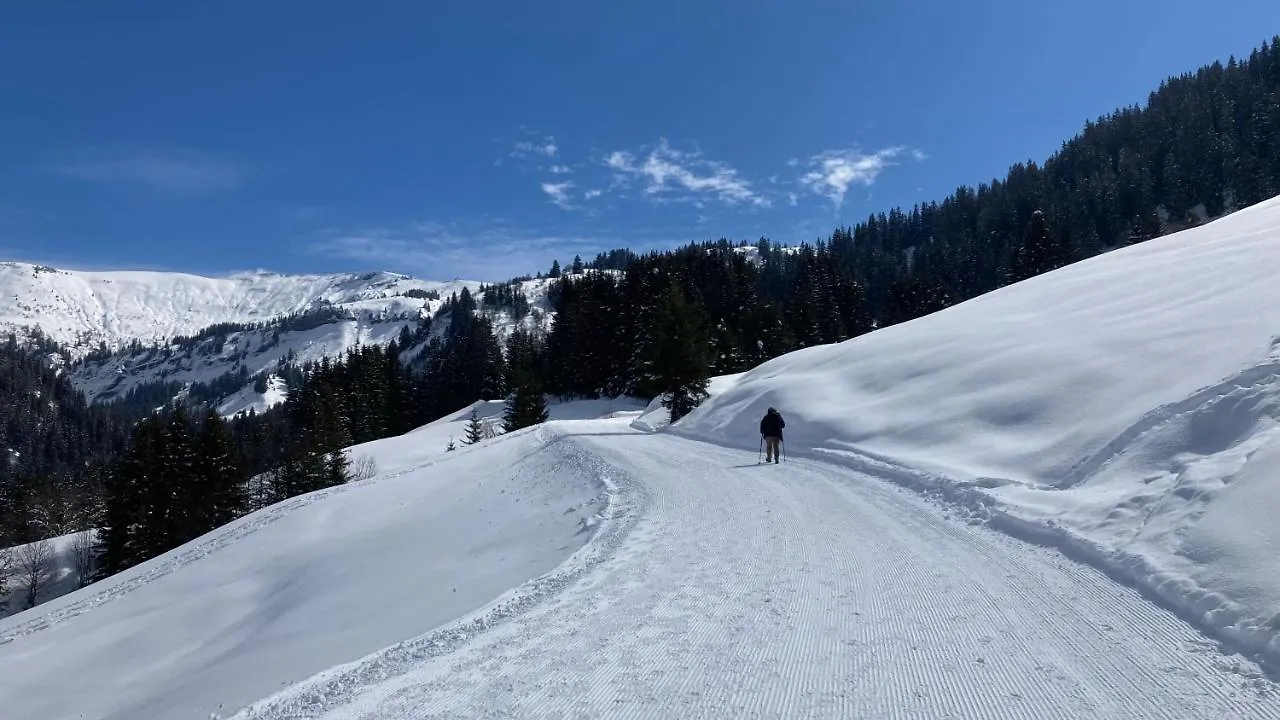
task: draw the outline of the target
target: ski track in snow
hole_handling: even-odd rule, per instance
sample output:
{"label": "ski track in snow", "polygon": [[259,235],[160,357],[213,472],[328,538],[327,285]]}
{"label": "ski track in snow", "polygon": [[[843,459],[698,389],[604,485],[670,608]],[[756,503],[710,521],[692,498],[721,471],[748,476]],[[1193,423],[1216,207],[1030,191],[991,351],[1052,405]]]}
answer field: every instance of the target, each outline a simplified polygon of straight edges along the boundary
{"label": "ski track in snow", "polygon": [[1091,568],[986,528],[963,524],[919,496],[889,483],[817,460],[789,460],[778,466],[756,466],[754,454],[675,437],[632,434],[617,422],[586,423],[584,434],[563,438],[606,479],[612,499],[593,540],[562,567],[451,626],[325,672],[241,711],[240,720],[390,720],[444,717],[827,717],[926,718],[1280,718],[1280,690],[1249,662],[1227,655],[1185,623]]}

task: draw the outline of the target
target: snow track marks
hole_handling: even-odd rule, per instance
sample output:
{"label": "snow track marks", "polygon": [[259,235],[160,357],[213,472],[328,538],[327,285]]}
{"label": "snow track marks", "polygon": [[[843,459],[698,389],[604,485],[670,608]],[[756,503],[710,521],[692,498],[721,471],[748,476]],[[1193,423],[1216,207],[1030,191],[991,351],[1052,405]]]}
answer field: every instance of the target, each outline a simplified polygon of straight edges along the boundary
{"label": "snow track marks", "polygon": [[820,717],[1048,719],[1057,718],[1280,718],[1280,697],[1274,685],[1245,663],[1221,654],[1189,626],[1094,570],[985,528],[963,525],[908,491],[834,466],[806,460],[756,467],[753,454],[666,436],[629,435],[617,422],[587,424],[601,433],[564,439],[581,447],[583,461],[613,466],[601,474],[639,480],[643,488],[623,521],[607,520],[584,553],[594,558],[557,571],[567,581],[481,626],[479,635],[447,629],[319,676],[236,716],[264,720],[322,717],[328,720],[383,720],[437,717]]}

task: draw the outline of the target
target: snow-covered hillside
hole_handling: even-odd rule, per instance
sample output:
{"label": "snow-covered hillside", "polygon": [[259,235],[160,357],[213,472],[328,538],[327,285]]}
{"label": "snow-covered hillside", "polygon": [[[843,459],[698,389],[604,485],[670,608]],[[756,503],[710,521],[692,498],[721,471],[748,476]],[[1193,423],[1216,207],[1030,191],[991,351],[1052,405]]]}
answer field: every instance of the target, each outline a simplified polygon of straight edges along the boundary
{"label": "snow-covered hillside", "polygon": [[[120,399],[134,389],[160,382],[175,383],[179,395],[195,383],[222,386],[213,402],[226,417],[251,408],[261,411],[286,398],[288,389],[276,378],[268,379],[268,388],[255,390],[253,382],[233,383],[235,378],[270,374],[283,359],[295,364],[340,357],[356,345],[386,344],[438,314],[449,297],[466,289],[476,297],[482,312],[490,317],[501,342],[518,326],[549,328],[553,316],[546,296],[552,280],[541,278],[516,283],[533,314],[515,318],[510,308],[487,305],[482,283],[470,281],[434,282],[391,273],[316,275],[282,275],[257,271],[216,278],[165,272],[80,272],[16,263],[0,263],[0,330],[34,326],[73,352],[69,378],[91,401]],[[90,354],[102,345],[117,351],[105,357]],[[288,322],[287,316],[319,319]],[[131,349],[134,340],[144,347]]]}
{"label": "snow-covered hillside", "polygon": [[[314,673],[454,620],[543,573],[551,573],[592,537],[591,531],[613,507],[595,466],[576,462],[572,448],[547,444],[551,435],[536,427],[467,446],[463,441],[469,407],[406,434],[349,448],[353,461],[373,460],[376,478],[291,499],[236,521],[182,547],[69,596],[58,597],[75,586],[65,537],[56,540],[42,605],[0,621],[0,703],[5,718],[103,717],[134,718],[208,717],[220,708],[234,709]],[[624,398],[551,405],[553,417],[567,419],[639,414],[644,404]],[[57,693],[29,692],[38,685],[79,672],[90,673],[75,689]],[[505,407],[499,402],[477,402],[478,417],[497,420]],[[114,678],[148,677],[141,685],[107,679],[91,670],[105,660]],[[22,596],[21,573],[10,582]],[[126,658],[115,653],[133,647]]]}
{"label": "snow-covered hillside", "polygon": [[194,333],[218,323],[254,323],[305,311],[325,302],[373,317],[381,316],[400,317],[413,315],[430,306],[423,298],[407,296],[411,291],[439,293],[443,298],[468,286],[474,292],[481,283],[465,281],[435,282],[387,272],[356,274],[287,275],[265,272],[243,272],[219,278],[172,272],[130,271],[93,272],[65,270],[22,263],[0,263],[0,328],[39,327],[49,338],[83,353],[105,343],[110,350],[136,339],[148,344]]}
{"label": "snow-covered hillside", "polygon": [[[602,401],[555,406],[559,421],[447,450],[462,432],[463,412],[408,434],[357,446],[352,454],[375,459],[379,476],[271,506],[114,577],[0,622],[0,706],[16,717],[97,719],[406,720],[427,717],[1001,717],[1015,720],[1120,717],[1139,719],[1280,718],[1280,689],[1248,661],[1217,649],[1184,623],[1096,571],[985,528],[968,526],[891,483],[829,463],[801,459],[765,469],[746,451],[629,429],[644,409],[641,403]],[[477,409],[490,417],[501,405],[486,402]]]}
{"label": "snow-covered hillside", "polygon": [[[326,358],[338,358],[358,345],[384,345],[419,327],[423,318],[436,318],[447,295],[440,298],[412,300],[413,312],[399,315],[380,301],[364,301],[362,313],[357,303],[348,303],[334,312],[357,310],[352,317],[336,317],[298,323],[274,322],[262,327],[210,332],[190,343],[169,342],[157,347],[120,351],[105,358],[90,357],[71,366],[69,378],[91,401],[120,399],[136,388],[162,381],[188,388],[194,383],[227,385],[226,392],[219,392],[215,403],[221,414],[228,417],[253,407],[260,412],[287,397],[288,388],[275,377],[269,378],[267,388],[254,389],[254,382],[234,382],[236,372],[251,377],[271,373],[281,361],[296,365]],[[550,279],[520,281],[518,287],[528,301],[531,313],[517,318],[509,308],[485,306],[486,292],[470,287],[481,306],[477,311],[490,318],[500,344],[518,327],[549,329],[554,316],[547,297]],[[404,357],[409,360],[420,352],[426,340],[406,349]],[[433,326],[427,338],[442,333],[444,325]]]}
{"label": "snow-covered hillside", "polygon": [[[1280,202],[1280,197],[1210,224],[1097,257],[925,317],[838,344],[801,350],[712,383],[713,397],[676,425],[666,425],[656,404],[603,401],[557,405],[553,422],[463,446],[466,409],[418,430],[352,449],[377,463],[377,477],[272,505],[121,574],[0,621],[0,706],[20,717],[395,720],[426,717],[768,717],[1241,718],[1280,720],[1280,525],[1280,318]],[[770,404],[788,419],[783,464],[759,464],[757,421]],[[491,418],[502,406],[491,401],[476,407]]]}
{"label": "snow-covered hillside", "polygon": [[673,428],[682,434],[756,450],[758,420],[768,406],[780,408],[787,420],[786,449],[789,454],[845,462],[957,499],[1001,528],[1062,547],[1118,573],[1239,648],[1261,653],[1280,665],[1280,404],[1280,197],[1202,226],[1096,257],[924,317],[840,344],[811,348],[774,359],[750,371]]}

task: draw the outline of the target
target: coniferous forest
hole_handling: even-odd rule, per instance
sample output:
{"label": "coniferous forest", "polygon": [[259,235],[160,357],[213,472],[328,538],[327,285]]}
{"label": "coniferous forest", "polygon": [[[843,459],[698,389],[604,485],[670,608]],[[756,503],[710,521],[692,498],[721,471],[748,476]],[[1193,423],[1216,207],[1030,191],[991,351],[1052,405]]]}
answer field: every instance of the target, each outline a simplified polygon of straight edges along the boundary
{"label": "coniferous forest", "polygon": [[1280,194],[1280,36],[1241,59],[1230,59],[1166,81],[1145,100],[1092,121],[1043,163],[1017,162],[1004,177],[957,189],[940,201],[882,212],[800,247],[782,247],[764,238],[748,243],[718,240],[640,255],[623,248],[551,268],[549,301],[556,318],[549,332],[520,329],[501,345],[484,311],[498,308],[522,318],[531,307],[516,283],[486,287],[482,304],[465,291],[448,299],[441,313],[388,347],[360,347],[339,358],[289,370],[289,400],[271,410],[224,420],[197,403],[152,413],[143,404],[89,405],[49,361],[50,344],[0,344],[0,388],[11,401],[0,407],[0,439],[9,456],[0,465],[0,547],[99,527],[98,578],[144,561],[257,508],[361,475],[341,448],[407,431],[483,399],[507,399],[506,429],[525,427],[546,419],[545,397],[662,396],[675,419],[697,406],[710,375],[738,372],[797,348],[840,341],[917,317],[1088,257],[1193,225]]}

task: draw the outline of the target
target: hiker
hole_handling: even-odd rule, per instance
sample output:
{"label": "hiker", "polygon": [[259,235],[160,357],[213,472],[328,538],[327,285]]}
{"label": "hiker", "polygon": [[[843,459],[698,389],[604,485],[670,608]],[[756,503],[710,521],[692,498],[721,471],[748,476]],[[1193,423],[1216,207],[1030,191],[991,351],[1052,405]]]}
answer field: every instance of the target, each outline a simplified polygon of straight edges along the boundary
{"label": "hiker", "polygon": [[760,422],[760,433],[763,439],[766,452],[766,462],[779,463],[779,453],[782,436],[782,431],[785,426],[785,421],[775,408],[769,407],[766,413]]}

